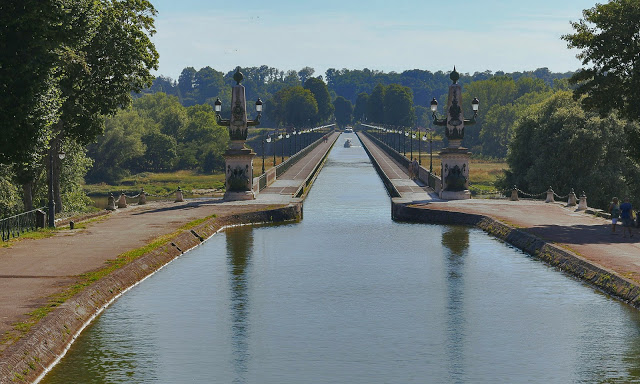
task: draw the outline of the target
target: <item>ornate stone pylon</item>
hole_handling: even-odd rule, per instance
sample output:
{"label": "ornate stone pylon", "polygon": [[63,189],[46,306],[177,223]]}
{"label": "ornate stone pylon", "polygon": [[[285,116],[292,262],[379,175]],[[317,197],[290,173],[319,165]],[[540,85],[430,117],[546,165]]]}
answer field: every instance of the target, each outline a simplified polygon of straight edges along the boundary
{"label": "ornate stone pylon", "polygon": [[[225,161],[225,171],[226,175],[225,180],[226,191],[224,197],[225,200],[250,200],[255,199],[255,194],[252,188],[253,184],[253,160],[256,154],[253,150],[245,146],[248,132],[248,126],[254,126],[259,124],[260,114],[255,121],[247,120],[245,89],[240,83],[243,78],[238,66],[233,78],[238,84],[232,87],[231,116],[229,120],[221,119],[218,114],[218,124],[229,126],[230,144],[230,148],[224,153]],[[221,103],[217,99],[216,104]]]}
{"label": "ornate stone pylon", "polygon": [[[470,198],[471,194],[468,188],[469,176],[469,162],[471,154],[467,148],[462,147],[462,140],[464,136],[465,125],[473,125],[475,122],[475,113],[473,118],[469,120],[465,120],[461,105],[462,97],[462,87],[457,83],[460,76],[455,67],[450,76],[452,83],[449,87],[448,99],[446,110],[446,119],[438,120],[435,116],[434,110],[434,124],[442,126],[445,126],[445,134],[448,139],[449,146],[440,152],[442,186],[440,197],[447,200],[466,199]],[[477,106],[477,98],[473,103]]]}

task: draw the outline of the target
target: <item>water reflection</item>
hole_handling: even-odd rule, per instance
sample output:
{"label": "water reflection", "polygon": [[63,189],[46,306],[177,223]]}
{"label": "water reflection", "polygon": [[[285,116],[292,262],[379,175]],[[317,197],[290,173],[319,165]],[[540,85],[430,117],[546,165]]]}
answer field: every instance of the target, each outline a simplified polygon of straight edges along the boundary
{"label": "water reflection", "polygon": [[233,383],[242,383],[246,382],[245,376],[248,370],[249,350],[248,344],[249,324],[248,316],[249,312],[248,274],[253,246],[253,229],[247,226],[228,229],[226,236],[226,245],[231,297],[230,303],[232,332],[231,332],[233,351],[233,365],[236,375]]}
{"label": "water reflection", "polygon": [[466,324],[464,301],[464,262],[469,246],[469,228],[461,226],[443,227],[442,235],[443,255],[445,259],[447,295],[447,352],[450,378],[452,382],[460,382],[465,375],[465,342],[466,334],[465,330]]}

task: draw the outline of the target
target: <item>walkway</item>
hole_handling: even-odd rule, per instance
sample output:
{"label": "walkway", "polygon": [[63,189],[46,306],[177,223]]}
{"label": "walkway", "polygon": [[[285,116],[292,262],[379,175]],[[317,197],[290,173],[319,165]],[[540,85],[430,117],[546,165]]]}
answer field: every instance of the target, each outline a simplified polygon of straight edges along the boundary
{"label": "walkway", "polygon": [[392,203],[406,205],[432,211],[457,212],[487,216],[524,231],[544,240],[551,242],[571,251],[588,262],[640,284],[640,233],[637,228],[633,229],[634,237],[625,239],[622,235],[622,227],[618,226],[616,235],[611,233],[610,220],[593,216],[583,211],[577,211],[576,207],[569,207],[564,203],[545,203],[540,200],[529,200],[511,201],[507,199],[478,199],[447,201],[440,200],[433,193],[410,180],[406,170],[370,140],[360,134],[361,139],[380,166],[401,194],[401,198],[394,198]]}
{"label": "walkway", "polygon": [[[220,199],[212,198],[189,199],[181,203],[164,201],[152,202],[144,206],[133,205],[116,211],[88,225],[86,229],[67,230],[61,228],[53,237],[36,240],[24,239],[12,242],[5,248],[0,247],[0,337],[12,328],[15,323],[27,319],[27,313],[46,304],[48,297],[75,282],[76,276],[103,267],[106,261],[114,259],[124,252],[142,247],[160,236],[172,233],[186,223],[213,215],[219,217],[277,207],[301,202],[291,194],[300,189],[328,152],[340,133],[333,133],[327,143],[321,143],[270,186],[257,196],[256,200],[237,202],[224,202]],[[0,344],[0,356],[6,346]]]}
{"label": "walkway", "polygon": [[293,165],[273,183],[259,193],[257,197],[257,201],[262,202],[271,202],[283,199],[287,200],[296,195],[306,182],[309,177],[320,164],[323,158],[339,137],[340,133],[334,131],[328,138],[326,143],[322,143],[316,148]]}
{"label": "walkway", "polygon": [[433,190],[420,180],[410,180],[407,168],[400,164],[394,159],[388,155],[385,151],[373,143],[373,141],[363,134],[357,134],[363,144],[369,151],[376,160],[382,171],[393,185],[395,189],[401,196],[393,200],[399,203],[418,202],[428,202],[438,198]]}

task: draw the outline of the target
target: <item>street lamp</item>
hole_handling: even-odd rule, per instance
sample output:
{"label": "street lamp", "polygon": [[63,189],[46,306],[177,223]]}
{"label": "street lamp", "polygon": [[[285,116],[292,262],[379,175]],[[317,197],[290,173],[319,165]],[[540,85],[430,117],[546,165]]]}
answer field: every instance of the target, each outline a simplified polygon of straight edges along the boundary
{"label": "street lamp", "polygon": [[265,172],[265,154],[264,145],[267,139],[263,136],[265,136],[264,131],[262,131],[261,145],[262,159],[262,174],[266,173]]}
{"label": "street lamp", "polygon": [[[49,150],[49,174],[48,197],[49,198],[48,205],[48,226],[52,228],[55,227],[55,202],[53,188],[54,163],[53,158],[53,151]],[[63,160],[66,154],[61,149],[58,153],[58,159]]]}
{"label": "street lamp", "polygon": [[418,145],[418,149],[419,155],[418,153],[419,161],[418,160],[420,166],[421,164],[421,144],[422,138],[420,134],[421,132],[420,127],[417,128]]}

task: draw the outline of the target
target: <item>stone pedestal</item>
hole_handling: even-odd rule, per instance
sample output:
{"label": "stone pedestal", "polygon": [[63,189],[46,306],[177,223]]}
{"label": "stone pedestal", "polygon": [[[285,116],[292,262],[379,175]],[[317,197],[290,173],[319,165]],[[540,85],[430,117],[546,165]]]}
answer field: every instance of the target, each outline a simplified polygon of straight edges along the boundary
{"label": "stone pedestal", "polygon": [[255,194],[252,189],[253,171],[253,160],[257,153],[248,148],[244,148],[244,141],[238,142],[232,140],[231,148],[225,152],[225,161],[226,177],[225,181],[226,191],[224,196],[224,200],[251,200],[255,199]]}
{"label": "stone pedestal", "polygon": [[440,152],[442,188],[440,195],[440,199],[450,200],[471,199],[471,194],[468,188],[469,174],[469,163],[471,154],[467,148],[460,147],[458,148],[447,148]]}

